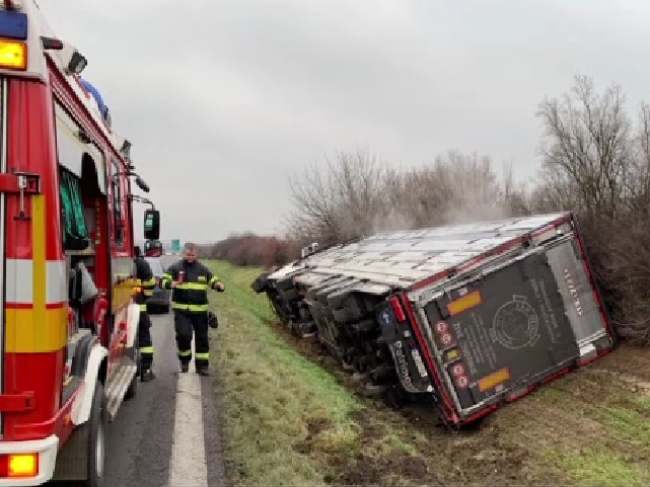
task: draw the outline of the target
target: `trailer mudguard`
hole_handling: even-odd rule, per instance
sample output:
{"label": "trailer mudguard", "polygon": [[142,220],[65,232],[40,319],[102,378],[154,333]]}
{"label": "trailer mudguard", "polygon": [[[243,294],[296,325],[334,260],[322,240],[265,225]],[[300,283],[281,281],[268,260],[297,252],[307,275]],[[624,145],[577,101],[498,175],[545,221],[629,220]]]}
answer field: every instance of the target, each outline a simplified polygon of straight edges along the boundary
{"label": "trailer mudguard", "polygon": [[108,352],[102,345],[97,342],[91,347],[87,357],[86,368],[84,376],[82,393],[78,395],[72,408],[71,415],[73,423],[77,426],[88,421],[90,414],[97,381],[102,379],[99,374],[102,369],[102,364],[107,360]]}

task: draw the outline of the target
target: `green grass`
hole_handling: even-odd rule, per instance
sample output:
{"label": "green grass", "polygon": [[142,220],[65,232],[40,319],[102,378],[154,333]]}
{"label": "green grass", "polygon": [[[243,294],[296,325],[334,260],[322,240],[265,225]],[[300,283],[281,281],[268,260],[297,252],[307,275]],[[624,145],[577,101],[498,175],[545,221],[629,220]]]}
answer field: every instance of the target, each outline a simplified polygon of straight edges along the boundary
{"label": "green grass", "polygon": [[647,485],[647,470],[636,464],[632,464],[611,451],[593,450],[582,451],[580,455],[569,455],[559,456],[555,459],[577,484],[587,486],[609,487],[630,486],[640,486]]}
{"label": "green grass", "polygon": [[[547,411],[555,411],[557,431],[565,431],[566,435],[551,434],[540,438],[543,445],[541,462],[558,469],[575,484],[589,486],[646,485],[650,484],[650,424],[646,414],[650,403],[647,397],[638,397],[615,380],[604,381],[606,376],[593,375],[588,368],[561,380],[556,385],[540,390],[536,397]],[[529,446],[534,450],[537,442],[531,442]],[[600,381],[595,383],[595,377]]]}
{"label": "green grass", "polygon": [[[227,285],[227,292],[212,299],[220,318],[220,327],[213,339],[218,375],[218,391],[224,432],[228,446],[232,480],[237,484],[292,485],[323,484],[329,468],[323,457],[352,450],[358,437],[358,427],[349,417],[350,413],[360,408],[360,404],[330,374],[295,351],[264,322],[274,318],[267,302],[250,289],[250,283],[259,273],[260,269],[241,269],[222,263],[217,263],[212,267]],[[316,433],[310,442],[309,451],[299,453],[301,444],[318,424],[327,424],[327,429]]]}

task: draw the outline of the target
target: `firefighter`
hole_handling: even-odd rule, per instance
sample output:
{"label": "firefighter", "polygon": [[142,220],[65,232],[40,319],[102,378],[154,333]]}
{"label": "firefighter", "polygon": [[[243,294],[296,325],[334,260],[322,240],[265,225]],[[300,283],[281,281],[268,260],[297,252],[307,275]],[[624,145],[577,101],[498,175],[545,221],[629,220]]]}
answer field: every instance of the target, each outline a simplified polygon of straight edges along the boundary
{"label": "firefighter", "polygon": [[138,288],[136,295],[136,303],[140,305],[140,316],[138,328],[138,340],[141,357],[141,382],[149,382],[155,378],[152,368],[154,353],[154,349],[150,333],[151,323],[147,310],[147,299],[152,296],[156,285],[156,280],[148,263],[143,257],[140,247],[136,246],[135,251],[136,285]]}
{"label": "firefighter", "polygon": [[181,372],[186,373],[189,369],[189,364],[192,358],[191,342],[194,332],[195,342],[195,364],[197,373],[203,376],[209,375],[209,345],[208,330],[209,324],[207,291],[209,288],[221,292],[225,291],[225,287],[215,275],[205,266],[197,261],[197,247],[191,243],[185,243],[181,260],[169,267],[163,278],[163,288],[172,289],[172,307],[174,311],[174,319],[179,360],[181,367]]}

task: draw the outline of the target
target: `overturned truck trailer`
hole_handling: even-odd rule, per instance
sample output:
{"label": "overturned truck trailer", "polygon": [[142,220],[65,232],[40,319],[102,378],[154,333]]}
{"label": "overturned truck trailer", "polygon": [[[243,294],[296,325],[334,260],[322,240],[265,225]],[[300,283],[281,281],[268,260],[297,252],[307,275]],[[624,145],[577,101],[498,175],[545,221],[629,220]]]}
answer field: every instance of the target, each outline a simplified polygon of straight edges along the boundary
{"label": "overturned truck trailer", "polygon": [[569,212],[490,222],[439,227],[431,229],[383,234],[325,249],[259,277],[252,287],[258,292],[266,292],[277,313],[287,325],[304,336],[315,336],[344,367],[365,380],[369,391],[397,390],[430,396],[448,424],[459,426],[473,421],[561,375],[594,360],[611,350],[615,341],[604,307],[594,280],[576,219]]}

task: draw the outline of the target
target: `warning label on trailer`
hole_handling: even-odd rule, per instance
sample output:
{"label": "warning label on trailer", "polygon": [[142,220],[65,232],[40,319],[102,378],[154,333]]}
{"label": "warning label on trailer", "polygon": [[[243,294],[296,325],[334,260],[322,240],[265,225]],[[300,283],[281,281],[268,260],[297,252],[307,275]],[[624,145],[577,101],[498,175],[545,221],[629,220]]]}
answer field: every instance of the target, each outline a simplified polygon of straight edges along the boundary
{"label": "warning label on trailer", "polygon": [[[432,327],[430,336],[434,337],[439,348],[458,347],[470,383],[468,388],[474,403],[494,393],[496,389],[515,385],[521,386],[558,365],[578,356],[579,352],[573,331],[565,313],[564,303],[558,289],[558,285],[544,255],[534,255],[486,276],[472,285],[430,303],[426,309]],[[481,296],[481,302],[457,314],[449,313],[448,305],[464,295],[479,291]],[[449,323],[449,330],[441,333],[441,327],[435,325],[442,321]]]}

